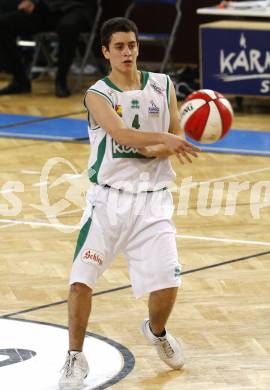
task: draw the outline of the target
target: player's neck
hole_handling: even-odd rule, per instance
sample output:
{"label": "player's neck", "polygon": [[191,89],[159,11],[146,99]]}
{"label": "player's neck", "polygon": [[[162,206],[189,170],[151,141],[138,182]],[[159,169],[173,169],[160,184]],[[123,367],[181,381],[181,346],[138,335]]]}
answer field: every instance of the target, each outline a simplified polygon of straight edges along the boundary
{"label": "player's neck", "polygon": [[111,81],[119,88],[124,91],[137,90],[141,89],[141,72],[137,70],[137,68],[129,72],[120,72],[117,70],[112,70],[110,74],[108,76]]}

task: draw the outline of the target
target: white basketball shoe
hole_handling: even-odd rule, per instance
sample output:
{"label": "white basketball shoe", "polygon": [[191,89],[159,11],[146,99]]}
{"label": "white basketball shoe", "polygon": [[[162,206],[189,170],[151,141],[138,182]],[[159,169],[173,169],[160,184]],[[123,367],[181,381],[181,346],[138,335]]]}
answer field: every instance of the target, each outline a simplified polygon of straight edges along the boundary
{"label": "white basketball shoe", "polygon": [[149,342],[152,345],[154,345],[160,358],[170,367],[176,370],[181,369],[184,364],[184,358],[181,346],[177,340],[171,335],[166,331],[165,337],[158,337],[153,334],[150,328],[150,323],[148,319],[143,321],[141,328],[141,332]]}
{"label": "white basketball shoe", "polygon": [[62,373],[61,377],[59,381],[59,389],[64,390],[81,390],[84,386],[84,380],[87,376],[89,371],[89,367],[87,361],[83,352],[73,351],[69,351],[67,354],[65,363],[61,371]]}

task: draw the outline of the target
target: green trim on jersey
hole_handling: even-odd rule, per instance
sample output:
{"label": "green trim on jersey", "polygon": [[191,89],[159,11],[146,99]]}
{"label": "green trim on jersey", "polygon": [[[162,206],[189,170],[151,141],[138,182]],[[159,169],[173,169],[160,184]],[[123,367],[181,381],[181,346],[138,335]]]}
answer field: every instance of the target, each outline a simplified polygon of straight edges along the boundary
{"label": "green trim on jersey", "polygon": [[102,79],[110,88],[112,88],[118,91],[119,92],[124,92],[116,86],[109,78],[110,77],[106,76]]}
{"label": "green trim on jersey", "polygon": [[103,97],[105,97],[109,103],[113,106],[113,102],[112,101],[107,95],[100,91],[93,88],[91,88],[87,91],[90,92],[95,93],[102,96]]}
{"label": "green trim on jersey", "polygon": [[91,166],[89,170],[93,172],[94,171],[95,173],[90,177],[89,175],[89,180],[94,183],[98,184],[98,175],[105,153],[106,148],[107,134],[105,134],[105,135],[100,143],[98,147],[97,155],[97,159],[93,166]]}
{"label": "green trim on jersey", "polygon": [[170,83],[169,78],[170,77],[166,76],[167,81],[166,88],[166,94],[168,106],[169,109],[170,99],[170,92],[169,94],[170,90]]}
{"label": "green trim on jersey", "polygon": [[143,90],[145,87],[148,81],[149,77],[149,72],[145,71],[141,71],[141,89]]}
{"label": "green trim on jersey", "polygon": [[81,250],[85,242],[91,226],[92,221],[93,213],[95,206],[93,206],[91,212],[91,214],[89,218],[85,224],[83,226],[80,231],[77,241],[73,262],[74,262],[76,258]]}
{"label": "green trim on jersey", "polygon": [[[145,87],[148,81],[149,77],[149,72],[145,71],[141,71],[141,89],[142,91]],[[110,87],[118,91],[119,92],[125,92],[118,87],[110,80],[108,76],[107,76],[102,79],[109,87]]]}

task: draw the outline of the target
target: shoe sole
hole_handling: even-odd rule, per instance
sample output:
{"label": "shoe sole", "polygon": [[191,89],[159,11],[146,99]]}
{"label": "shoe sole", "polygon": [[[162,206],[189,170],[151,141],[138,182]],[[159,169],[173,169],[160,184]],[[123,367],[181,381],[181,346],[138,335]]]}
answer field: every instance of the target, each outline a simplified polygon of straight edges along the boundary
{"label": "shoe sole", "polygon": [[[78,387],[70,386],[70,387],[65,385],[63,386],[59,385],[59,390],[83,390],[87,385],[83,383],[80,387]],[[84,381],[88,376],[89,372],[84,376]]]}

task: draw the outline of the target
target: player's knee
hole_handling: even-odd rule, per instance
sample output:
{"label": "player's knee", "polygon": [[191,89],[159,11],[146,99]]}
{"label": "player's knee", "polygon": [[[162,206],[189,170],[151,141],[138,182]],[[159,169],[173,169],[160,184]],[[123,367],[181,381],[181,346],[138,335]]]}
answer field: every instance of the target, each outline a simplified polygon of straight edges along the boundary
{"label": "player's knee", "polygon": [[70,287],[70,289],[71,293],[76,294],[90,294],[92,293],[92,289],[90,287],[83,283],[78,282],[74,282]]}
{"label": "player's knee", "polygon": [[165,288],[158,290],[154,291],[149,295],[151,295],[165,304],[165,303],[175,300],[178,291],[178,287],[167,287],[169,288]]}

